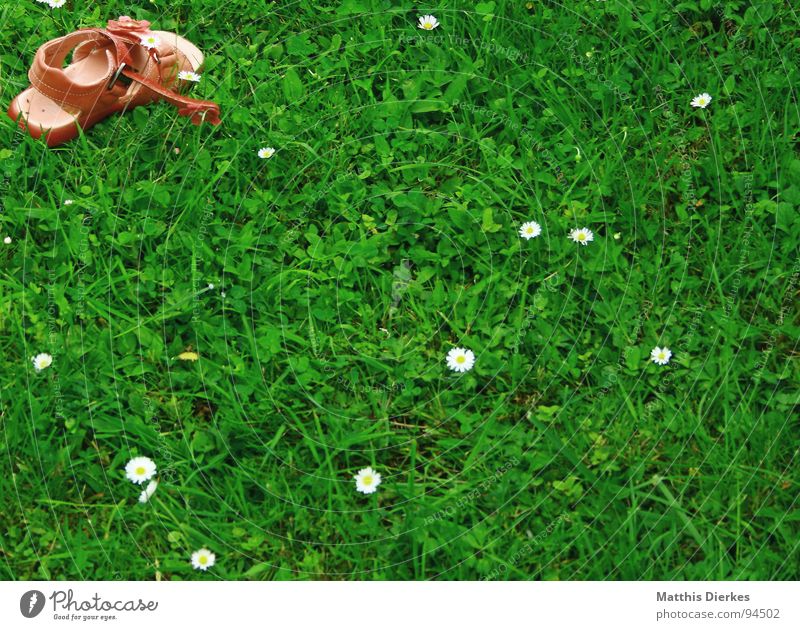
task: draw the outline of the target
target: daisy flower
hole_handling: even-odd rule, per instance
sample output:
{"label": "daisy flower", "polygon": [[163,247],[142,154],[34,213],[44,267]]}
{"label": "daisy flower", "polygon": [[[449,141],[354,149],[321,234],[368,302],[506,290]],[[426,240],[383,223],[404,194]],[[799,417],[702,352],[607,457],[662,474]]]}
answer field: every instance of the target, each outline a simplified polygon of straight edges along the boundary
{"label": "daisy flower", "polygon": [[148,33],[141,36],[140,41],[141,46],[148,49],[153,49],[157,48],[160,43],[160,39],[156,35],[152,33]]}
{"label": "daisy flower", "polygon": [[429,31],[434,29],[438,27],[439,23],[437,19],[432,15],[424,15],[419,18],[418,28]]}
{"label": "daisy flower", "polygon": [[199,82],[201,79],[201,75],[191,71],[180,71],[177,76],[179,80],[195,82]]}
{"label": "daisy flower", "polygon": [[667,347],[655,347],[651,352],[650,357],[653,362],[659,365],[666,365],[670,360],[672,353]]}
{"label": "daisy flower", "polygon": [[272,157],[276,152],[274,148],[270,147],[264,147],[258,150],[258,157],[262,159],[267,159]]}
{"label": "daisy flower", "polygon": [[36,371],[41,371],[50,366],[53,362],[53,358],[50,354],[46,353],[40,353],[33,357],[32,361]]}
{"label": "daisy flower", "polygon": [[157,480],[150,481],[145,490],[142,491],[139,497],[139,503],[147,503],[156,491],[158,484]]}
{"label": "daisy flower", "polygon": [[193,568],[204,571],[215,565],[215,554],[205,548],[202,548],[191,554],[191,561]]}
{"label": "daisy flower", "polygon": [[370,467],[362,469],[354,476],[357,491],[367,494],[371,494],[376,492],[378,486],[381,482],[381,475],[375,471]]}
{"label": "daisy flower", "polygon": [[156,465],[149,457],[137,457],[130,460],[126,466],[126,475],[129,480],[135,483],[140,484],[151,479],[156,473]]}
{"label": "daisy flower", "polygon": [[708,93],[702,93],[691,100],[690,104],[692,107],[705,109],[711,102],[712,98]]}
{"label": "daisy flower", "polygon": [[63,205],[71,205],[75,202],[71,199],[66,199],[63,201]]}
{"label": "daisy flower", "polygon": [[541,234],[541,227],[538,223],[533,221],[529,221],[522,224],[519,231],[520,236],[528,240],[536,237]]}
{"label": "daisy flower", "polygon": [[457,372],[465,372],[469,370],[474,366],[475,360],[474,354],[471,350],[460,348],[453,348],[448,353],[446,357],[447,364],[450,369]]}
{"label": "daisy flower", "polygon": [[10,236],[6,236],[3,240],[4,243],[7,244],[7,245],[12,243],[12,239]]}
{"label": "daisy flower", "polygon": [[574,242],[579,243],[585,246],[590,242],[594,240],[594,236],[591,230],[587,228],[582,228],[578,229],[574,229],[570,232],[569,236]]}
{"label": "daisy flower", "polygon": [[64,6],[66,2],[66,0],[47,0],[47,4],[52,8],[60,8]]}

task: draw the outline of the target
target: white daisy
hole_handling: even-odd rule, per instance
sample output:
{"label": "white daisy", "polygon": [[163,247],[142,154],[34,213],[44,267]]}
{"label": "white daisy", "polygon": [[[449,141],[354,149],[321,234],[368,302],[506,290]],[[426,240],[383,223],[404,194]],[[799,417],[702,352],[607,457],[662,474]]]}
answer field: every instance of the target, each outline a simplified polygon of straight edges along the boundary
{"label": "white daisy", "polygon": [[434,29],[438,27],[439,23],[437,19],[432,15],[424,15],[419,18],[418,28],[429,31]]}
{"label": "white daisy", "polygon": [[370,467],[361,469],[354,478],[356,482],[356,487],[357,491],[367,494],[371,494],[376,492],[378,486],[381,482],[381,475],[375,471]]}
{"label": "white daisy", "polygon": [[201,79],[201,75],[191,71],[180,71],[177,76],[179,80],[194,82],[199,82]]}
{"label": "white daisy", "polygon": [[156,465],[149,457],[137,457],[130,460],[126,466],[126,475],[129,480],[135,483],[140,484],[151,479],[156,473]]}
{"label": "white daisy", "polygon": [[158,47],[160,43],[160,39],[155,34],[151,33],[147,33],[140,37],[140,44],[145,48],[149,49],[153,49]]}
{"label": "white daisy", "polygon": [[690,103],[692,107],[705,109],[711,102],[712,98],[708,93],[702,93],[694,98]]}
{"label": "white daisy", "polygon": [[216,286],[212,283],[210,283],[207,285],[207,289],[209,290],[213,290],[215,287]]}
{"label": "white daisy", "polygon": [[46,3],[52,8],[60,8],[64,6],[66,2],[66,0],[46,0]]}
{"label": "white daisy", "polygon": [[270,147],[264,147],[258,150],[258,157],[262,159],[267,159],[272,157],[276,152],[274,148]]}
{"label": "white daisy", "polygon": [[655,347],[651,352],[650,357],[653,362],[659,365],[666,365],[670,360],[672,353],[667,347],[659,348],[661,347]]}
{"label": "white daisy", "polygon": [[71,199],[66,199],[63,201],[63,205],[71,205],[75,202]]}
{"label": "white daisy", "polygon": [[7,245],[12,243],[12,239],[10,236],[6,236],[3,240],[4,243],[7,244]]}
{"label": "white daisy", "polygon": [[537,222],[531,221],[522,224],[519,231],[520,236],[528,240],[536,237],[541,234],[541,226]]}
{"label": "white daisy", "polygon": [[585,246],[590,242],[594,240],[594,236],[591,230],[587,228],[582,228],[578,229],[573,229],[569,235],[572,240]]}
{"label": "white daisy", "polygon": [[139,497],[139,503],[147,503],[156,491],[158,484],[158,480],[152,480],[148,485],[145,490],[142,491]]}
{"label": "white daisy", "polygon": [[46,353],[41,353],[31,358],[36,371],[41,371],[50,366],[53,362],[53,358],[50,354]]}
{"label": "white daisy", "polygon": [[475,360],[475,355],[471,350],[460,348],[453,348],[448,353],[446,357],[447,364],[450,369],[457,372],[465,372],[469,370],[474,366]]}
{"label": "white daisy", "polygon": [[191,554],[191,561],[193,568],[204,571],[215,565],[215,554],[205,548],[202,548]]}

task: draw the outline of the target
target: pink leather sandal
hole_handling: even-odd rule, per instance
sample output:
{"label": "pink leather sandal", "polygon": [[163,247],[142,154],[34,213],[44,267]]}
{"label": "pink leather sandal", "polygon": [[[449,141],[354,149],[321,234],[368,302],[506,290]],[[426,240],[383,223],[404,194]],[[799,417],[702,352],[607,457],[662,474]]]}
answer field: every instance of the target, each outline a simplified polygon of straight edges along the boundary
{"label": "pink leather sandal", "polygon": [[[114,113],[162,100],[178,107],[178,115],[189,116],[195,125],[205,120],[214,125],[220,124],[219,106],[214,102],[190,98],[173,89],[177,83],[179,88],[186,82],[179,79],[179,75],[191,78],[202,68],[204,58],[199,49],[187,40],[173,33],[149,30],[150,23],[122,16],[117,20],[109,20],[106,29],[95,28],[83,29],[45,43],[37,52],[29,73],[31,86],[14,98],[7,113],[35,138],[45,136],[48,146],[56,146],[77,137],[79,127],[85,130]],[[69,51],[73,51],[70,66],[62,68]]]}

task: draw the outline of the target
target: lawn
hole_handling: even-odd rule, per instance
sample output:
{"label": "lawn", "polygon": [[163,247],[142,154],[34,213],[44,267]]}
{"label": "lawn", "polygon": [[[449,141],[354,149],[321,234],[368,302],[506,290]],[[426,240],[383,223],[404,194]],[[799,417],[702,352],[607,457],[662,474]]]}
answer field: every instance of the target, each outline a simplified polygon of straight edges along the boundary
{"label": "lawn", "polygon": [[[66,4],[62,9],[27,0],[1,8],[2,108],[28,84],[27,71],[39,45],[81,27],[96,27],[124,13],[186,36],[208,55],[194,95],[220,103],[223,124],[194,126],[165,103],[114,116],[68,144],[50,150],[2,117],[0,134],[0,253],[0,579],[490,579],[800,579],[800,443],[798,345],[800,146],[800,19],[791,2],[624,0],[441,2],[435,5],[381,0],[266,2],[192,0]],[[146,504],[124,469],[138,455],[154,460],[160,486]],[[454,347],[472,350],[476,364],[466,372],[449,370],[445,355]],[[376,493],[358,493],[354,476],[368,466],[383,477]],[[201,547],[215,553],[215,565],[195,571],[190,556]],[[540,236],[522,239],[519,227],[531,220],[542,226]],[[664,366],[649,359],[656,346],[673,352]],[[595,238],[582,245],[568,235],[586,227]],[[36,371],[31,357],[52,354],[52,365]],[[439,19],[435,30],[417,28],[426,13]],[[705,109],[689,103],[703,92],[713,97]]]}

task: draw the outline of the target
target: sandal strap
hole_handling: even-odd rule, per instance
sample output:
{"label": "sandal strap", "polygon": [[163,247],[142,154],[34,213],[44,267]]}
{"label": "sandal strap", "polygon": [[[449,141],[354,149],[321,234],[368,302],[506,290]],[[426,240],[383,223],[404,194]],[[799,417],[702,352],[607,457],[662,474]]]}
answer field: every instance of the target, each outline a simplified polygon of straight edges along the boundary
{"label": "sandal strap", "polygon": [[[66,104],[81,110],[95,103],[104,83],[108,82],[108,77],[103,77],[93,85],[76,86],[62,69],[63,62],[69,52],[82,43],[89,41],[105,41],[106,36],[86,28],[46,43],[38,49],[28,74],[31,85],[39,92],[59,103]],[[108,51],[110,68],[109,77],[113,67],[114,56],[120,53],[114,52]]]}
{"label": "sandal strap", "polygon": [[169,89],[121,65],[119,74],[137,82],[160,95],[165,101],[178,108],[178,115],[190,117],[193,124],[198,125],[205,120],[215,126],[221,124],[219,105],[211,101],[190,98]]}
{"label": "sandal strap", "polygon": [[[164,100],[178,108],[178,115],[190,117],[193,124],[198,125],[205,120],[215,126],[221,124],[219,105],[211,101],[196,99],[180,94],[151,79],[144,76],[126,66],[130,61],[130,48],[125,47],[141,45],[138,40],[130,41],[126,35],[119,36],[104,29],[94,29],[98,32],[108,36],[114,41],[118,51],[118,67],[109,86],[113,86],[114,79],[121,75],[138,83],[157,94]],[[159,59],[154,48],[147,51],[159,66],[159,75],[161,71],[160,65],[166,57]],[[132,35],[134,39],[138,35]],[[113,22],[109,22],[110,27]]]}

